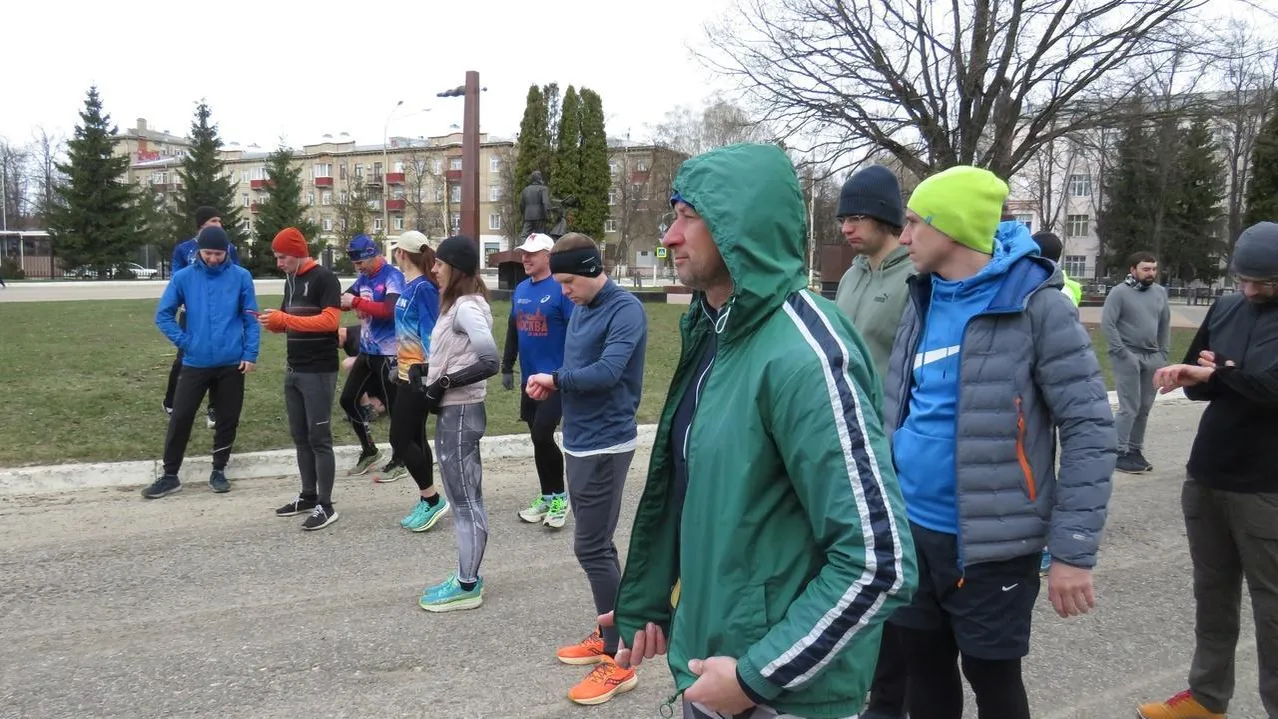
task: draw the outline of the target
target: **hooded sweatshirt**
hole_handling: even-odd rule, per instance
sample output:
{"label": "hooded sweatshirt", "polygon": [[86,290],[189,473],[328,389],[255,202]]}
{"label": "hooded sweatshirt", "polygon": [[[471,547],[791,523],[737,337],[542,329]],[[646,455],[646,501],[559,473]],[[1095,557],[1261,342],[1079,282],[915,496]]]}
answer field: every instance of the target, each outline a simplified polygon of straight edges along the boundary
{"label": "hooded sweatshirt", "polygon": [[869,347],[875,369],[881,380],[884,376],[897,329],[909,296],[907,280],[915,271],[906,247],[899,246],[887,255],[877,270],[871,268],[869,258],[863,255],[858,255],[838,284],[835,300],[840,310],[848,316]]}
{"label": "hooded sweatshirt", "polygon": [[1020,258],[1038,252],[1038,247],[1022,223],[1004,222],[999,225],[990,262],[974,276],[963,280],[948,281],[932,274],[931,303],[922,337],[914,356],[909,411],[906,420],[893,436],[893,451],[899,480],[910,520],[932,531],[958,534],[958,514],[956,492],[956,410],[959,388],[959,371],[963,337],[969,320],[986,309],[998,291],[1009,267]]}
{"label": "hooded sweatshirt", "polygon": [[[183,366],[206,368],[237,365],[242,361],[257,362],[260,338],[260,326],[255,316],[258,308],[251,275],[247,270],[234,264],[229,258],[214,266],[207,266],[198,255],[192,264],[174,274],[168,284],[158,305],[155,320],[157,326],[166,337],[183,352]],[[184,327],[177,322],[178,307],[186,309]]]}

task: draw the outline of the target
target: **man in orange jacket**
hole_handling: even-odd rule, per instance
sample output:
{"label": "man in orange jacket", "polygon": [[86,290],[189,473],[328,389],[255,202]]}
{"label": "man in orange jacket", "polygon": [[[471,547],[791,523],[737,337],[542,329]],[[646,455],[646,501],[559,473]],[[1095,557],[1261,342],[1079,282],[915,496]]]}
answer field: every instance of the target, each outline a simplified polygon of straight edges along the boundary
{"label": "man in orange jacket", "polygon": [[284,297],[281,309],[264,311],[258,318],[263,327],[274,333],[286,333],[287,363],[284,391],[290,431],[295,445],[302,485],[301,493],[292,501],[276,510],[277,517],[309,513],[302,526],[303,530],[319,530],[337,520],[338,516],[332,505],[335,465],[332,442],[331,415],[339,366],[338,332],[341,315],[341,288],[336,275],[313,260],[305,238],[297,228],[289,227],[280,231],[271,243],[278,269],[286,274]]}

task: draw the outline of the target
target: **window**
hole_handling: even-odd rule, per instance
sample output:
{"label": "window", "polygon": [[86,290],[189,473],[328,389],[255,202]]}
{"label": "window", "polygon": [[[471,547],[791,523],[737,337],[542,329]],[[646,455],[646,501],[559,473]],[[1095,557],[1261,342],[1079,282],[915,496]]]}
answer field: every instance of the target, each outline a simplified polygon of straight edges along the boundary
{"label": "window", "polygon": [[395,161],[393,164],[394,169],[393,172],[398,173],[404,173],[404,163],[401,161]]}
{"label": "window", "polygon": [[458,157],[449,159],[449,171],[462,171],[462,158]]}
{"label": "window", "polygon": [[609,206],[614,206],[617,204],[616,191],[615,189],[610,189],[608,192],[608,202]]}
{"label": "window", "polygon": [[307,205],[312,206],[315,204],[315,193],[310,191],[307,195],[307,199],[306,201]]}
{"label": "window", "polygon": [[355,164],[354,167],[354,175],[358,178],[362,178],[364,173],[364,164]]}
{"label": "window", "polygon": [[617,231],[617,220],[610,218],[605,221],[604,229],[606,231],[604,232],[613,233]]}
{"label": "window", "polygon": [[242,201],[243,207],[250,207],[251,202],[250,201],[250,195],[245,192],[242,196]]}
{"label": "window", "polygon": [[1017,214],[1015,219],[1025,225],[1028,230],[1033,234],[1033,219],[1032,215],[1026,214]]}
{"label": "window", "polygon": [[400,231],[404,230],[404,218],[398,216],[392,219],[392,225],[395,230]]}
{"label": "window", "polygon": [[433,174],[439,175],[443,172],[443,167],[442,160],[438,159],[434,159],[432,166],[433,170]]}
{"label": "window", "polygon": [[1069,176],[1068,182],[1071,196],[1076,197],[1091,197],[1091,176],[1086,174],[1073,174]]}
{"label": "window", "polygon": [[618,162],[614,159],[610,159],[609,161],[610,175],[616,176],[619,172]]}
{"label": "window", "polygon": [[489,202],[496,202],[501,200],[501,187],[498,185],[490,185],[489,190]]}
{"label": "window", "polygon": [[321,195],[321,205],[328,206],[332,204],[333,197],[332,192],[328,191],[324,191]]}
{"label": "window", "polygon": [[638,160],[636,167],[636,171],[641,172],[648,172],[648,160]]}
{"label": "window", "polygon": [[489,216],[489,222],[488,226],[489,230],[497,231],[502,229],[501,216],[499,213],[491,213]]}
{"label": "window", "polygon": [[152,184],[167,184],[167,173],[163,172],[153,172],[151,178]]}
{"label": "window", "polygon": [[462,189],[460,185],[452,185],[450,188],[450,203],[461,203],[461,189]]}
{"label": "window", "polygon": [[501,167],[501,158],[497,156],[491,156],[490,159],[490,171],[495,173],[500,171]]}
{"label": "window", "polygon": [[1062,268],[1067,275],[1072,278],[1087,277],[1087,260],[1086,256],[1074,255],[1063,256]]}
{"label": "window", "polygon": [[251,230],[251,221],[248,219],[242,219],[240,225],[240,230],[247,232]]}
{"label": "window", "polygon": [[383,232],[383,223],[381,218],[375,218],[373,222],[373,230],[376,232]]}
{"label": "window", "polygon": [[344,205],[348,203],[348,191],[343,191],[339,193],[339,198],[338,203]]}
{"label": "window", "polygon": [[313,165],[313,178],[331,178],[331,164],[327,163],[317,163]]}
{"label": "window", "polygon": [[259,180],[264,180],[268,179],[267,173],[265,167],[257,167],[244,173],[248,176],[244,179]]}
{"label": "window", "polygon": [[345,232],[347,229],[347,218],[341,216],[338,220],[338,224],[340,231]]}
{"label": "window", "polygon": [[327,232],[331,232],[333,228],[333,222],[331,218],[323,218],[322,223],[322,227],[323,231]]}
{"label": "window", "polygon": [[443,186],[437,184],[434,188],[434,203],[443,203]]}
{"label": "window", "polygon": [[454,234],[460,231],[461,215],[459,211],[451,214],[451,230]]}
{"label": "window", "polygon": [[1086,237],[1089,233],[1089,215],[1067,215],[1067,237]]}
{"label": "window", "polygon": [[405,191],[401,188],[397,187],[392,193],[393,199],[400,200],[405,198]]}
{"label": "window", "polygon": [[338,165],[339,173],[339,178],[343,180],[347,179],[347,167],[346,163],[342,163]]}

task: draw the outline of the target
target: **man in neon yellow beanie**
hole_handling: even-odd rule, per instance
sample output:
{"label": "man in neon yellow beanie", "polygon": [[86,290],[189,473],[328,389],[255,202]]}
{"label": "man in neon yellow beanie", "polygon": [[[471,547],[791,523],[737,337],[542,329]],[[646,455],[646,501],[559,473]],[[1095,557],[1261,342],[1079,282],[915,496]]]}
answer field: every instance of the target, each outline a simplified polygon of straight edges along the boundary
{"label": "man in neon yellow beanie", "polygon": [[[962,713],[963,695],[958,661],[974,692],[981,717],[1030,718],[1020,663],[1028,653],[1032,612],[1039,590],[1040,551],[1047,545],[1054,560],[1048,574],[1050,600],[1061,617],[1077,616],[1094,607],[1091,573],[1105,519],[1117,451],[1113,419],[1098,363],[1055,264],[1041,257],[1024,223],[1000,220],[1008,186],[987,170],[961,165],[921,182],[910,198],[901,239],[919,275],[910,280],[910,299],[897,334],[885,381],[884,426],[892,435],[892,451],[919,563],[919,590],[889,621],[899,627],[909,673],[907,702],[911,716],[957,716]],[[1059,474],[1054,459],[1058,428],[1061,449]]]}

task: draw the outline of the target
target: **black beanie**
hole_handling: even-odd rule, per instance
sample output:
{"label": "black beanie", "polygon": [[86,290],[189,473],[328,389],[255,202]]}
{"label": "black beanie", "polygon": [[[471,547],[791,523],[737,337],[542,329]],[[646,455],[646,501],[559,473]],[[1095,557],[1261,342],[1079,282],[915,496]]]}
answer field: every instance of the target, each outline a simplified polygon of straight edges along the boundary
{"label": "black beanie", "polygon": [[479,263],[479,253],[475,241],[465,236],[457,235],[449,237],[442,241],[436,250],[436,258],[469,275],[476,275]]}
{"label": "black beanie", "polygon": [[1278,223],[1265,221],[1253,225],[1242,232],[1236,242],[1230,265],[1231,270],[1236,274],[1251,279],[1267,280],[1278,277]]}
{"label": "black beanie", "polygon": [[1041,231],[1031,237],[1038,244],[1040,251],[1040,255],[1055,262],[1059,263],[1063,248],[1063,243],[1057,235],[1049,231]]}
{"label": "black beanie", "polygon": [[886,167],[879,165],[872,165],[853,174],[843,185],[837,207],[836,216],[843,217],[854,215],[865,215],[876,219],[895,228],[902,228],[904,224],[904,210],[899,183],[894,174]]}
{"label": "black beanie", "polygon": [[210,206],[200,206],[195,213],[195,222],[197,231],[209,220],[220,215],[216,209]]}
{"label": "black beanie", "polygon": [[197,241],[199,249],[204,250],[228,251],[229,245],[229,238],[227,234],[221,227],[215,226],[211,226],[201,230],[198,236]]}

